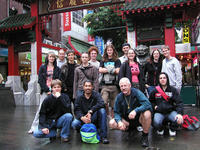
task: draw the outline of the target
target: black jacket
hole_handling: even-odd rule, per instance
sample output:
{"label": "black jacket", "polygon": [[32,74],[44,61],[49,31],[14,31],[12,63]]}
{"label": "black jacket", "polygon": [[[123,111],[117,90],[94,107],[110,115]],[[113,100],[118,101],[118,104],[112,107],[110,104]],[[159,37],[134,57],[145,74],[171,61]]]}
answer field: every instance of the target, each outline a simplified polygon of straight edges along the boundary
{"label": "black jacket", "polygon": [[[181,99],[179,94],[175,88],[171,86],[169,86],[165,91],[166,95],[168,95],[170,97],[168,101],[165,100],[157,90],[158,89],[154,89],[150,95],[149,99],[152,104],[154,111],[157,112],[165,114],[169,113],[173,111],[177,111],[178,114],[183,114],[183,103]],[[155,107],[157,104],[157,108],[155,111]]]}
{"label": "black jacket", "polygon": [[[119,75],[119,80],[124,77],[127,77],[131,82],[132,80],[132,76],[131,67],[129,65],[128,61],[127,61],[123,63],[120,68],[119,74],[118,77]],[[142,66],[139,64],[138,64],[140,72],[140,74],[138,76],[140,88],[140,89],[143,93],[145,89],[144,84],[145,86],[144,71],[143,66]]]}
{"label": "black jacket", "polygon": [[148,80],[144,83],[146,83],[150,86],[154,86],[158,85],[158,81],[160,80],[158,80],[160,72],[161,72],[162,66],[162,62],[156,63],[152,62],[152,63],[149,62],[145,64],[144,70],[144,74],[145,76],[148,72],[147,79]]}
{"label": "black jacket", "polygon": [[46,128],[50,129],[55,127],[57,119],[63,115],[63,114],[67,113],[71,113],[71,102],[68,96],[67,95],[62,93],[60,97],[58,98],[54,97],[52,94],[47,96],[43,102],[40,110],[39,117],[39,129]]}
{"label": "black jacket", "polygon": [[91,111],[92,109],[93,113],[101,108],[105,108],[105,105],[103,100],[100,94],[97,92],[93,90],[92,93],[91,97],[88,99],[85,98],[84,93],[84,92],[77,97],[75,101],[75,108],[74,110],[76,118],[80,120],[81,117],[87,114],[90,109]]}
{"label": "black jacket", "polygon": [[[47,66],[48,65],[45,64],[41,65],[41,66],[39,70],[38,81],[38,82],[41,88],[41,93],[46,92],[46,93],[49,92],[49,89],[47,85],[46,86],[47,74]],[[60,75],[60,68],[56,66],[54,66],[53,75],[53,79],[59,79]]]}
{"label": "black jacket", "polygon": [[[70,86],[66,85],[66,81],[68,78],[67,79],[68,75],[69,74],[70,74],[69,70],[69,66],[67,61],[66,63],[62,65],[61,69],[60,78],[62,82],[63,90],[65,91],[67,88],[68,87]],[[74,66],[74,70],[75,72],[75,68],[79,66],[79,65],[75,63]],[[73,83],[74,79],[74,77],[72,80]]]}

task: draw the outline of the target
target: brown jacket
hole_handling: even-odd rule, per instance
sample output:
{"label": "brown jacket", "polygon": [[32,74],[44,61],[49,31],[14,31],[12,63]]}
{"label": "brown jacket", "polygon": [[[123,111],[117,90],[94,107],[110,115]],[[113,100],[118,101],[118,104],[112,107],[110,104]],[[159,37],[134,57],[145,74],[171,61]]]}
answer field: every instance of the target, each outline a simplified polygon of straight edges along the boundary
{"label": "brown jacket", "polygon": [[99,80],[98,82],[99,76],[99,72],[97,68],[96,67],[89,64],[87,67],[84,67],[81,65],[75,69],[74,81],[73,94],[73,98],[77,98],[76,97],[77,90],[83,90],[83,85],[84,81],[89,80],[93,81],[94,89],[94,90],[98,92],[99,90]]}

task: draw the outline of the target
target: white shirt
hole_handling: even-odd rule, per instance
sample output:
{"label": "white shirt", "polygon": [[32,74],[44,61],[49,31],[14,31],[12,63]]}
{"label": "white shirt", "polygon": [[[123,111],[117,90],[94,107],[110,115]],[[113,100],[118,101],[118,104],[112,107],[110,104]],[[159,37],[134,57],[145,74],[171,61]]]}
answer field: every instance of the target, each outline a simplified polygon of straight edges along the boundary
{"label": "white shirt", "polygon": [[57,65],[60,69],[61,67],[61,66],[67,62],[65,58],[62,62],[58,57],[57,59]]}
{"label": "white shirt", "polygon": [[119,59],[121,62],[121,64],[128,60],[127,56],[123,55],[124,56],[119,57]]}

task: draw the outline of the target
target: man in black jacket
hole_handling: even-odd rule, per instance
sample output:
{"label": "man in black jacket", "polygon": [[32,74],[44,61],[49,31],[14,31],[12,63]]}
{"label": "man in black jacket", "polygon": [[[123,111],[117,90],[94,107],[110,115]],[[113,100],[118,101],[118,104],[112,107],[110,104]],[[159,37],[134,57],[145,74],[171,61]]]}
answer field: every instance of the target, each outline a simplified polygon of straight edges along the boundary
{"label": "man in black jacket", "polygon": [[154,127],[157,129],[157,133],[158,135],[162,135],[164,134],[163,125],[163,121],[165,120],[170,121],[170,125],[169,134],[171,136],[175,136],[176,134],[176,132],[177,126],[183,123],[183,116],[182,118],[183,110],[183,103],[177,90],[169,84],[169,79],[167,74],[163,72],[161,72],[159,76],[159,86],[157,86],[155,90],[154,89],[150,95],[150,98],[149,98],[153,106],[154,112],[155,112],[153,122]]}
{"label": "man in black jacket", "polygon": [[55,139],[56,135],[56,130],[57,128],[61,128],[61,142],[67,142],[69,141],[70,131],[71,124],[73,117],[71,113],[71,104],[70,100],[68,96],[64,94],[61,94],[61,81],[57,79],[52,81],[51,86],[52,90],[52,94],[47,96],[42,104],[41,109],[39,115],[39,124],[38,129],[37,129],[33,132],[33,136],[37,138],[50,138],[50,141]]}
{"label": "man in black jacket", "polygon": [[103,144],[108,144],[109,142],[107,138],[107,118],[104,101],[99,93],[93,90],[93,85],[92,81],[86,80],[83,84],[83,89],[84,91],[80,94],[78,96],[75,101],[75,110],[74,110],[76,118],[72,123],[72,127],[75,129],[79,130],[83,124],[88,123],[93,123],[100,128],[100,137]]}

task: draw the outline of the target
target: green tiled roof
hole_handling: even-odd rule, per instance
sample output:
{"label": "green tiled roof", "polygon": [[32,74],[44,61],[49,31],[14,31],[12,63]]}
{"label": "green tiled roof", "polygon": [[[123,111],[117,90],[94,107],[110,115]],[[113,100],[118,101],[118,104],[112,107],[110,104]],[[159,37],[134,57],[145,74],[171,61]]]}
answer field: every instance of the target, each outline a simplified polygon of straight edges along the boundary
{"label": "green tiled roof", "polygon": [[15,29],[15,30],[19,28],[20,27],[28,27],[28,25],[32,25],[30,24],[34,23],[35,19],[35,17],[31,17],[31,15],[29,14],[18,14],[20,15],[16,15],[8,17],[4,19],[0,22],[0,30],[9,29]]}
{"label": "green tiled roof", "polygon": [[171,5],[175,4],[173,5],[184,3],[191,2],[194,0],[127,0],[125,4],[124,11],[129,11],[127,10],[131,11],[132,10],[145,9],[158,7]]}

